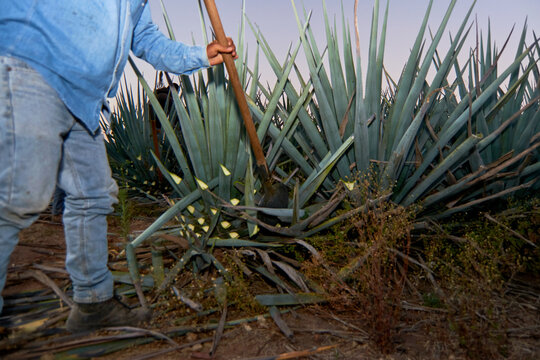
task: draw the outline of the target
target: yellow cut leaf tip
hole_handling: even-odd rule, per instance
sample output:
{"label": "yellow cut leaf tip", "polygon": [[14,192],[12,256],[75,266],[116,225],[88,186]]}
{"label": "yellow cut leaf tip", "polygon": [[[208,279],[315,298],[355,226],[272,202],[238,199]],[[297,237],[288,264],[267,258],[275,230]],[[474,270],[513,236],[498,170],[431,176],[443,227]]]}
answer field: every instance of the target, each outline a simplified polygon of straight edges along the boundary
{"label": "yellow cut leaf tip", "polygon": [[182,178],[177,175],[173,173],[169,173],[173,180],[176,184],[180,184],[182,180]]}
{"label": "yellow cut leaf tip", "polygon": [[200,179],[196,179],[197,182],[199,186],[202,190],[207,190],[209,188],[208,185],[201,180]]}
{"label": "yellow cut leaf tip", "polygon": [[221,166],[221,169],[225,176],[230,176],[231,174],[229,170],[223,165],[219,165]]}

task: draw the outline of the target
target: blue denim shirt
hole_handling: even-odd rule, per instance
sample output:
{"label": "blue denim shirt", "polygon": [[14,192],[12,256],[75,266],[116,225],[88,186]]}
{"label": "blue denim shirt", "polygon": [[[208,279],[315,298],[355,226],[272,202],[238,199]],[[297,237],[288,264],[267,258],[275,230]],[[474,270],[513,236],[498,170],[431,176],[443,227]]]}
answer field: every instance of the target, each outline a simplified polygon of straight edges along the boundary
{"label": "blue denim shirt", "polygon": [[146,0],[1,0],[0,11],[0,55],[10,56],[21,59],[40,72],[47,82],[55,89],[70,111],[86,125],[88,129],[94,132],[98,130],[101,110],[107,103],[106,99],[115,95],[130,52],[148,62],[157,69],[177,74],[189,74],[200,69],[210,66],[205,47],[191,46],[170,40],[152,23],[150,10]]}

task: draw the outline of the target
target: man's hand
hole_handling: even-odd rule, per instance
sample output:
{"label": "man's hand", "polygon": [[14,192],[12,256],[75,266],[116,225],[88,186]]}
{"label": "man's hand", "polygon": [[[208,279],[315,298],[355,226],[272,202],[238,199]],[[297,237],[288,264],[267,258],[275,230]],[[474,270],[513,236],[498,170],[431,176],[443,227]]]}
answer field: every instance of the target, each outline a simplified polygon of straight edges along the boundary
{"label": "man's hand", "polygon": [[212,66],[217,65],[223,63],[223,58],[222,53],[230,54],[233,58],[237,60],[238,56],[236,52],[236,48],[231,38],[227,38],[228,42],[228,46],[223,46],[216,41],[214,41],[207,45],[207,53],[210,65]]}

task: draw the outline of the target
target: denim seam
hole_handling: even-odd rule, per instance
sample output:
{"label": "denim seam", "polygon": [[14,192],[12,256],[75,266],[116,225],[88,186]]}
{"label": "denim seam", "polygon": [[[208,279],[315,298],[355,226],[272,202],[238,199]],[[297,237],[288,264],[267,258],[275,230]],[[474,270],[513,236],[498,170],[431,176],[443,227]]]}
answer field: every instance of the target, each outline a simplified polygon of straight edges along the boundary
{"label": "denim seam", "polygon": [[[81,223],[79,227],[79,239],[83,240],[78,244],[81,248],[80,253],[83,255],[81,259],[81,267],[83,270],[85,279],[89,278],[88,263],[86,255],[87,253],[87,247],[86,226],[85,221],[86,217],[82,216],[80,219]],[[80,179],[79,174],[72,172],[74,184],[77,189],[78,193],[82,193],[82,190],[80,184],[81,183]],[[74,167],[73,161],[68,153],[64,152],[64,156],[66,157],[66,160],[69,164],[70,169],[73,169]],[[92,298],[98,297],[94,289],[90,289],[91,297]],[[88,201],[89,200],[85,200],[85,209],[89,207]]]}
{"label": "denim seam", "polygon": [[10,204],[12,200],[14,179],[14,173],[13,173],[15,158],[15,129],[13,111],[12,86],[11,82],[12,78],[10,74],[12,68],[9,63],[4,65],[5,66],[4,79],[7,85],[6,94],[7,103],[8,103],[5,115],[9,122],[11,122],[11,133],[7,138],[9,146],[10,153],[8,159],[12,159],[11,160],[8,165],[12,168],[8,171],[7,188],[7,193],[6,204]]}

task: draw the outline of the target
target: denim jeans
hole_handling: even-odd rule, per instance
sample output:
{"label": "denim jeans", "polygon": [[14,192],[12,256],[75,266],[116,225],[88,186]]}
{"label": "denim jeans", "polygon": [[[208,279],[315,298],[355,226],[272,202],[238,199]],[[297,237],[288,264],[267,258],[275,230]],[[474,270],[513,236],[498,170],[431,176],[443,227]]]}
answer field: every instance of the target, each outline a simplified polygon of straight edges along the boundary
{"label": "denim jeans", "polygon": [[[10,255],[16,246],[20,230],[30,226],[47,207],[57,184],[66,194],[63,219],[66,244],[66,267],[73,284],[75,302],[83,303],[105,301],[113,296],[113,283],[112,276],[107,266],[108,252],[106,216],[112,211],[112,205],[116,202],[117,186],[112,177],[106,154],[103,136],[99,134],[91,134],[71,114],[57,94],[38,73],[21,61],[10,57],[0,56],[0,294],[5,285]],[[0,313],[4,301],[0,295]]]}

